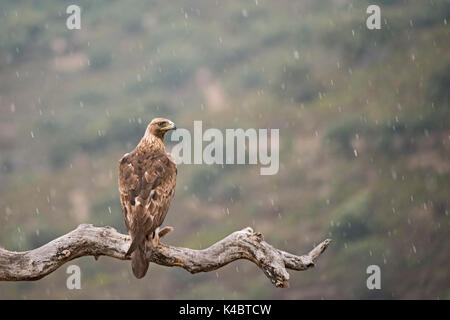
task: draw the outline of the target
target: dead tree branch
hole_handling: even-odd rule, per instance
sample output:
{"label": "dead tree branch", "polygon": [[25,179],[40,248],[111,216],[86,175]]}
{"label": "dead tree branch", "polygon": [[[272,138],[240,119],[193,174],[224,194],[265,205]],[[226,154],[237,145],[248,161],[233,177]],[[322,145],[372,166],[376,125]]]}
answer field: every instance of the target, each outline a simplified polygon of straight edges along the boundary
{"label": "dead tree branch", "polygon": [[[264,241],[261,233],[255,233],[250,227],[235,232],[205,249],[199,250],[178,247],[162,244],[152,250],[147,258],[151,262],[170,267],[176,266],[181,267],[191,273],[206,272],[215,270],[235,260],[242,259],[250,260],[258,266],[276,287],[288,287],[289,274],[285,269],[298,270],[305,270],[314,266],[315,261],[331,243],[330,239],[324,240],[306,255],[298,256],[277,249]],[[112,227],[96,227],[92,225],[83,224],[74,230],[36,249],[23,252],[12,252],[0,247],[0,281],[28,281],[41,279],[69,261],[84,256],[93,256],[97,258],[102,255],[124,260],[131,259],[125,255],[130,243],[130,236],[119,233]],[[160,237],[164,236],[170,230],[166,228],[160,231]]]}

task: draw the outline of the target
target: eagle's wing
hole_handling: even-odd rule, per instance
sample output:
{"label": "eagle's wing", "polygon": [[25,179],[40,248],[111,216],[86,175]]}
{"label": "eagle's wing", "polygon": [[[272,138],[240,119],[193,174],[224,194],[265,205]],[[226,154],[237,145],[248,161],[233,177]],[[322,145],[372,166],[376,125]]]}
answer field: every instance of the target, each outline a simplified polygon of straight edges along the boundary
{"label": "eagle's wing", "polygon": [[145,155],[132,152],[132,153],[124,155],[119,164],[119,189],[125,223],[133,241],[128,253],[130,253],[145,240],[146,237],[156,230],[163,222],[169,208],[170,203],[174,195],[175,190],[177,169],[175,163],[171,161],[167,154],[163,153],[159,153],[151,155]]}

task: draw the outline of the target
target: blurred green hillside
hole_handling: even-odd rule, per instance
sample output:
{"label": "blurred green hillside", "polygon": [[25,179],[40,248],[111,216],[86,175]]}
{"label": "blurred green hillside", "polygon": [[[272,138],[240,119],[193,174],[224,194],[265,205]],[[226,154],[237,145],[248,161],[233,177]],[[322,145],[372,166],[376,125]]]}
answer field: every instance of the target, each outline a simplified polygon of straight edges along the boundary
{"label": "blurred green hillside", "polygon": [[[450,200],[450,30],[450,1],[379,1],[315,0],[187,1],[27,1],[5,0],[0,3],[0,244],[10,250],[28,250],[39,246],[75,228],[80,222],[111,226],[125,233],[117,186],[118,158],[135,147],[153,116],[169,117],[181,128],[192,130],[194,120],[203,120],[203,128],[280,128],[280,170],[276,176],[259,176],[259,165],[178,165],[177,192],[165,222],[176,230],[164,239],[165,243],[203,249],[231,232],[249,226],[263,233],[268,242],[286,251],[303,254],[328,236],[334,240],[315,268],[305,272],[291,272],[290,289],[275,289],[255,264],[240,260],[214,272],[192,275],[181,269],[151,265],[149,273],[143,280],[134,279],[129,263],[108,258],[85,257],[72,262],[82,269],[82,290],[66,289],[66,265],[38,282],[0,283],[0,299],[72,299],[135,298],[170,299],[240,298],[307,299],[407,298],[450,299]],[[66,8],[70,3],[82,6],[82,30],[66,29]],[[365,22],[369,3],[381,6],[382,30],[367,30]],[[366,268],[373,263],[382,267],[382,290],[368,290]]]}

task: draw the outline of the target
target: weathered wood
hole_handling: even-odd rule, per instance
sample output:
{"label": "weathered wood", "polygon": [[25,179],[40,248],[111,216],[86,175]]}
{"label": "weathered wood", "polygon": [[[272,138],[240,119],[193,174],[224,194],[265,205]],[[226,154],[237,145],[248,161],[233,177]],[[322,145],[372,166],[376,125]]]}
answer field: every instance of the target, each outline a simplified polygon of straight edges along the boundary
{"label": "weathered wood", "polygon": [[[250,227],[235,232],[207,248],[202,250],[197,250],[166,245],[161,243],[153,249],[147,258],[151,262],[170,267],[176,266],[181,267],[191,273],[206,272],[215,270],[235,260],[246,259],[256,264],[276,287],[288,287],[289,274],[285,269],[298,270],[306,270],[314,266],[315,261],[331,243],[330,239],[324,240],[306,255],[299,256],[288,253],[275,248],[263,240],[262,234],[254,232]],[[83,224],[74,230],[36,249],[24,252],[12,252],[0,247],[0,281],[28,281],[40,279],[54,271],[67,262],[83,256],[107,256],[123,260],[131,259],[125,255],[131,242],[130,236],[119,233],[112,227],[96,227],[92,225]],[[159,232],[160,238],[171,231],[168,227]]]}

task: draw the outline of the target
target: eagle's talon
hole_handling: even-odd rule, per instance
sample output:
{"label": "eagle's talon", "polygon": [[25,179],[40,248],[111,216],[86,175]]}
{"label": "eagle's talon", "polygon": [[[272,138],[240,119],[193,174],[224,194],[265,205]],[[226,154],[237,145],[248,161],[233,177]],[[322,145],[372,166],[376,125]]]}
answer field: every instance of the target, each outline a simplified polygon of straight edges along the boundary
{"label": "eagle's talon", "polygon": [[161,238],[163,237],[174,230],[174,228],[170,226],[167,226],[159,230],[158,234],[160,239]]}
{"label": "eagle's talon", "polygon": [[151,238],[152,243],[152,247],[159,247],[160,245],[160,240],[159,242],[160,236],[160,229],[161,228],[157,227],[152,236],[152,240]]}

